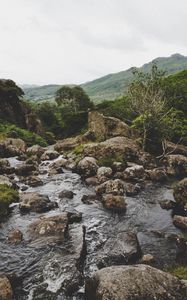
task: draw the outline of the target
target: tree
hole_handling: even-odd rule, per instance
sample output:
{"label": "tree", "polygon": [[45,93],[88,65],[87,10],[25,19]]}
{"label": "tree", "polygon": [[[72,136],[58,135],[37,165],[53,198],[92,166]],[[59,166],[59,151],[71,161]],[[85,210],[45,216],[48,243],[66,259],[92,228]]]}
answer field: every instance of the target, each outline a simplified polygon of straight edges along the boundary
{"label": "tree", "polygon": [[166,124],[164,124],[165,118],[170,111],[166,109],[165,98],[165,91],[162,85],[163,80],[164,76],[164,72],[158,70],[157,66],[154,63],[149,74],[140,72],[136,69],[133,71],[135,77],[134,81],[129,86],[127,95],[130,103],[131,109],[135,114],[136,118],[133,123],[135,127],[139,128],[141,132],[142,142],[142,146],[143,150],[153,150],[152,145],[156,146],[154,150],[159,151],[161,144],[163,138],[167,135],[167,131]]}
{"label": "tree", "polygon": [[92,107],[93,105],[88,96],[83,89],[79,86],[72,87],[64,86],[63,85],[56,93],[56,95],[55,100],[58,106],[68,106],[73,108],[75,112],[80,111],[86,111],[87,109]]}
{"label": "tree", "polygon": [[1,79],[0,82],[0,101],[3,102],[7,102],[14,103],[19,101],[20,99],[24,94],[23,90],[19,87],[16,85],[14,81],[10,80]]}

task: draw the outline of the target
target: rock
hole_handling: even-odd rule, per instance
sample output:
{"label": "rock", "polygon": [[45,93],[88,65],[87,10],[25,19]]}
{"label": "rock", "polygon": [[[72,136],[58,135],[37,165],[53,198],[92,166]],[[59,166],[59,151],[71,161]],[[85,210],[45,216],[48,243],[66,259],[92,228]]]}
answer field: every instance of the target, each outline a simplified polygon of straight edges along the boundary
{"label": "rock", "polygon": [[20,139],[17,139],[9,138],[0,143],[0,157],[10,157],[22,155],[26,150],[26,145],[24,141]]}
{"label": "rock", "polygon": [[44,148],[39,145],[34,145],[28,148],[27,149],[26,153],[29,155],[35,155],[39,157],[41,157],[41,155],[45,152],[45,148]]}
{"label": "rock", "polygon": [[81,199],[81,201],[85,204],[91,204],[97,200],[98,198],[96,194],[90,194],[88,195],[83,195]]}
{"label": "rock", "polygon": [[126,183],[125,181],[124,185],[125,191],[126,196],[132,197],[137,195],[141,190],[141,188],[140,184],[136,183],[137,184]]}
{"label": "rock", "polygon": [[31,187],[35,187],[42,186],[43,184],[43,182],[39,177],[35,176],[31,176],[27,177],[24,181],[25,184],[31,186]]}
{"label": "rock", "polygon": [[53,160],[57,158],[58,158],[59,154],[57,151],[53,150],[48,150],[44,152],[41,157],[41,160],[45,161],[46,160]]}
{"label": "rock", "polygon": [[112,117],[107,117],[100,113],[96,111],[91,111],[93,112],[89,112],[88,119],[88,126],[89,130],[93,133],[97,140],[102,141],[107,139],[108,138],[118,136],[124,136],[129,138],[133,138],[138,136],[138,135],[137,131],[131,128],[126,124],[120,120],[116,118]]}
{"label": "rock", "polygon": [[77,211],[73,209],[72,210],[68,209],[67,211],[66,209],[68,219],[68,223],[70,224],[77,223],[81,222],[82,218],[82,213]]}
{"label": "rock", "polygon": [[96,175],[98,168],[97,162],[95,158],[91,157],[86,157],[79,161],[79,162],[77,166],[77,172],[83,176],[86,177],[88,177]]}
{"label": "rock", "polygon": [[95,158],[98,159],[104,159],[108,158],[112,160],[114,158],[117,162],[120,158],[120,160],[127,161],[131,161],[138,162],[139,160],[140,148],[139,144],[134,141],[134,140],[126,138],[127,137],[115,137],[100,143],[95,143],[89,144],[84,147],[84,153],[86,156],[90,156]]}
{"label": "rock", "polygon": [[19,206],[21,211],[24,212],[31,212],[29,211],[37,212],[39,213],[48,211],[57,207],[57,203],[56,202],[52,202],[50,201],[48,196],[39,194],[40,193],[34,192],[24,192],[20,194],[20,202]]}
{"label": "rock", "polygon": [[68,161],[68,160],[64,158],[61,158],[57,160],[51,164],[50,165],[51,170],[52,169],[65,168],[67,167]]}
{"label": "rock", "polygon": [[165,170],[163,169],[156,168],[152,170],[147,170],[147,172],[149,176],[150,180],[152,180],[154,182],[163,182],[167,180],[167,175]]}
{"label": "rock", "polygon": [[8,241],[12,244],[19,244],[22,240],[23,236],[22,232],[18,229],[14,229],[10,231],[8,235]]}
{"label": "rock", "polygon": [[15,170],[16,175],[21,176],[28,176],[32,174],[32,172],[36,171],[37,169],[34,163],[32,164],[28,164],[24,163],[22,164],[17,166],[17,168]]}
{"label": "rock", "polygon": [[99,168],[98,168],[97,172],[97,176],[100,183],[102,183],[106,181],[111,177],[113,172],[111,168],[109,167],[101,167]]}
{"label": "rock", "polygon": [[124,179],[133,180],[145,179],[146,175],[144,167],[139,165],[134,165],[136,166],[129,167],[125,169],[124,174]]}
{"label": "rock", "polygon": [[0,275],[0,300],[13,300],[13,293],[11,285],[9,279],[4,275]]}
{"label": "rock", "polygon": [[127,164],[125,162],[121,163],[123,162],[119,162],[115,161],[117,162],[113,162],[112,166],[112,170],[115,172],[123,172],[124,170],[127,166]]}
{"label": "rock", "polygon": [[160,300],[172,299],[175,300],[182,300],[186,299],[186,288],[179,279],[167,273],[149,266],[147,265],[141,265],[127,266],[114,266],[105,268],[95,273],[92,278],[86,281],[85,294],[85,300],[153,300],[155,299]]}
{"label": "rock", "polygon": [[183,176],[187,175],[187,157],[183,155],[168,155],[166,158],[166,162],[165,160],[167,174],[171,176]]}
{"label": "rock", "polygon": [[61,174],[65,172],[61,169],[63,168],[52,168],[49,170],[49,174],[48,175],[50,176],[58,174]]}
{"label": "rock", "polygon": [[59,193],[59,198],[63,199],[64,198],[72,199],[74,197],[74,193],[72,191],[68,190],[64,190]]}
{"label": "rock", "polygon": [[36,220],[32,223],[30,224],[28,229],[28,233],[32,241],[38,240],[42,243],[51,243],[59,241],[63,241],[67,233],[68,227],[68,221],[67,212],[62,214],[49,217],[42,217]]}
{"label": "rock", "polygon": [[178,236],[176,239],[177,248],[177,252],[176,261],[178,264],[186,266],[187,264],[187,240],[185,238],[181,237]]}
{"label": "rock", "polygon": [[95,176],[87,178],[86,177],[85,181],[87,185],[97,186],[99,183],[98,178]]}
{"label": "rock", "polygon": [[173,192],[174,198],[178,206],[182,209],[187,211],[187,178],[184,179],[177,184],[176,185]]}
{"label": "rock", "polygon": [[167,141],[166,140],[165,150],[166,148],[166,153],[178,154],[182,155],[187,156],[187,147],[181,144],[175,144],[171,142]]}
{"label": "rock", "polygon": [[173,218],[173,222],[175,226],[180,228],[183,229],[187,229],[187,217],[179,216],[180,215],[175,215]]}
{"label": "rock", "polygon": [[174,209],[176,205],[177,204],[173,201],[169,200],[165,199],[167,200],[161,200],[159,203],[162,209],[171,210],[169,209]]}
{"label": "rock", "polygon": [[124,195],[125,191],[124,181],[123,183],[123,181],[119,179],[114,179],[116,180],[109,180],[100,185],[95,188],[96,193],[101,195],[102,194],[107,194],[120,195]]}
{"label": "rock", "polygon": [[136,234],[131,232],[120,232],[114,236],[109,238],[99,252],[99,253],[96,258],[96,263],[98,268],[102,268],[114,265],[121,265],[135,263],[141,256],[141,251],[139,243]]}
{"label": "rock", "polygon": [[9,161],[6,159],[0,159],[0,174],[4,175],[5,174],[10,174],[14,173],[15,169],[16,168],[11,167]]}
{"label": "rock", "polygon": [[103,206],[106,208],[115,212],[122,212],[126,211],[126,207],[127,205],[123,196],[110,194],[105,194],[107,195],[103,195],[102,200]]}
{"label": "rock", "polygon": [[155,259],[153,255],[149,254],[144,254],[146,255],[143,255],[140,261],[140,263],[145,264],[151,264],[155,262]]}

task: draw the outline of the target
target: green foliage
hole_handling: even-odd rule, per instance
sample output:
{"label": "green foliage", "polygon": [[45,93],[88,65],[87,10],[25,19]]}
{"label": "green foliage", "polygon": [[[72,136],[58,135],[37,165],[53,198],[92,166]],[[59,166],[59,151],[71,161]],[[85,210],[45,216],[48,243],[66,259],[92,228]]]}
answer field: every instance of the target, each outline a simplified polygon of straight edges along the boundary
{"label": "green foliage", "polygon": [[88,96],[83,89],[79,86],[72,87],[66,86],[62,86],[56,93],[56,95],[55,100],[58,106],[64,105],[62,106],[68,106],[72,108],[75,112],[84,110],[85,111],[89,108],[93,107],[93,105],[90,100]]}
{"label": "green foliage", "polygon": [[176,276],[180,279],[187,280],[187,266],[176,266],[174,267],[169,270],[168,270],[172,275]]}
{"label": "green foliage", "polygon": [[19,199],[19,195],[17,191],[5,184],[1,184],[0,187],[0,218],[5,217],[8,213],[9,209],[9,205],[14,202],[17,202]]}
{"label": "green foliage", "polygon": [[25,141],[28,146],[32,146],[33,145],[38,144],[45,147],[46,145],[47,147],[47,143],[44,138],[30,131],[23,129],[11,124],[5,122],[1,120],[0,123],[0,139],[2,139],[2,140],[11,135],[12,132],[14,132],[18,138],[20,138]]}
{"label": "green foliage", "polygon": [[10,80],[6,80],[2,79],[0,81],[0,101],[3,102],[7,102],[11,103],[13,102],[17,102],[19,101],[19,97],[23,96],[24,93],[21,88],[16,85],[14,81]]}

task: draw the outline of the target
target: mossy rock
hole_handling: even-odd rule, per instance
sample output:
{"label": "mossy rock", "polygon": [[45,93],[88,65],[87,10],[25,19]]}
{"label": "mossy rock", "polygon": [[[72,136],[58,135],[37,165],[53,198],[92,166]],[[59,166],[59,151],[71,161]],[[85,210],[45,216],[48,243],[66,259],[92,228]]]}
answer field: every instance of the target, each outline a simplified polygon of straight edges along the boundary
{"label": "mossy rock", "polygon": [[174,267],[170,270],[169,271],[171,274],[179,278],[180,279],[187,280],[187,266],[176,266]]}
{"label": "mossy rock", "polygon": [[9,205],[14,202],[17,202],[19,199],[19,195],[18,191],[17,191],[5,184],[1,184],[3,185],[0,185],[0,220],[3,217],[7,216],[9,211]]}

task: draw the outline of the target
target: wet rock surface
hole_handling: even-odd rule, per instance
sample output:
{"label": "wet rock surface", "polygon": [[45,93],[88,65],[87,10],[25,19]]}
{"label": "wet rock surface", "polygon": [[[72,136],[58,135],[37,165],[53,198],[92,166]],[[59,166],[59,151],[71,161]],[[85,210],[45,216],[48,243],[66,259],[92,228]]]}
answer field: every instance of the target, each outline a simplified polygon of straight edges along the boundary
{"label": "wet rock surface", "polygon": [[97,272],[91,279],[87,281],[86,286],[86,300],[112,300],[110,299],[118,300],[143,300],[152,300],[156,299],[161,300],[167,299],[182,300],[186,299],[187,291],[183,283],[177,278],[169,274],[149,266],[143,265],[136,265],[134,266],[129,266],[113,267],[105,268]]}
{"label": "wet rock surface", "polygon": [[9,279],[4,275],[0,275],[0,299],[3,300],[13,300],[13,293],[11,285]]}
{"label": "wet rock surface", "polygon": [[32,192],[25,192],[20,195],[20,200],[19,207],[21,211],[25,213],[28,212],[32,211],[33,212],[37,212],[39,213],[48,211],[57,207],[57,203],[55,202],[51,202],[48,196],[39,194],[40,193]]}

